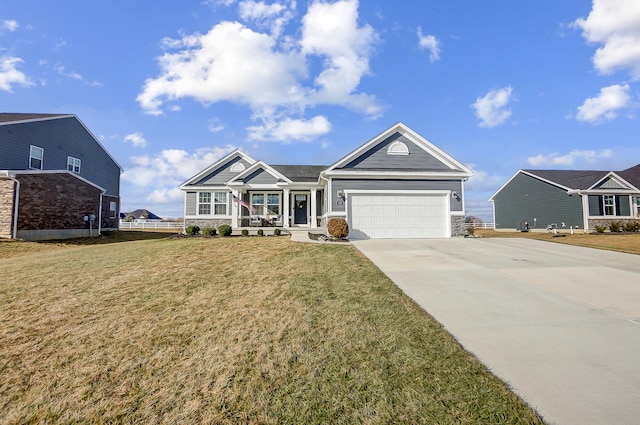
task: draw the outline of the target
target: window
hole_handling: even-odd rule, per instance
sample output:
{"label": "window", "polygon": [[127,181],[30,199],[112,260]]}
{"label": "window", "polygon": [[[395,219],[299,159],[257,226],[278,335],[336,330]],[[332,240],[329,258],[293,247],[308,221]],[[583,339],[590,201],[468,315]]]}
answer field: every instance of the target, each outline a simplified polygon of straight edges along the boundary
{"label": "window", "polygon": [[603,198],[604,215],[611,215],[611,216],[615,215],[615,197],[612,195],[604,195]]}
{"label": "window", "polygon": [[389,145],[387,152],[388,155],[409,155],[409,150],[406,144],[398,140]]}
{"label": "window", "polygon": [[72,172],[76,173],[80,173],[80,170],[81,160],[70,156],[68,156],[67,169]]}
{"label": "window", "polygon": [[211,214],[211,192],[199,192],[198,199],[198,215],[207,215]]}
{"label": "window", "polygon": [[264,194],[262,193],[254,193],[251,197],[251,204],[253,212],[256,215],[264,215]]}
{"label": "window", "polygon": [[640,219],[640,196],[639,196],[635,198],[636,202],[636,217],[639,217]]}
{"label": "window", "polygon": [[251,193],[251,206],[253,209],[253,214],[263,216],[276,216],[281,215],[280,194],[278,193]]}
{"label": "window", "polygon": [[214,215],[227,215],[227,192],[214,192]]}
{"label": "window", "polygon": [[270,215],[280,215],[280,195],[278,194],[268,194],[267,197],[267,214]]}
{"label": "window", "polygon": [[110,218],[116,218],[117,208],[117,202],[111,201],[109,205],[109,213]]}
{"label": "window", "polygon": [[244,164],[240,162],[237,162],[230,167],[230,171],[234,173],[238,173],[245,170],[246,168]]}
{"label": "window", "polygon": [[43,169],[43,156],[44,150],[39,147],[31,145],[30,148],[30,153],[29,168],[34,169]]}

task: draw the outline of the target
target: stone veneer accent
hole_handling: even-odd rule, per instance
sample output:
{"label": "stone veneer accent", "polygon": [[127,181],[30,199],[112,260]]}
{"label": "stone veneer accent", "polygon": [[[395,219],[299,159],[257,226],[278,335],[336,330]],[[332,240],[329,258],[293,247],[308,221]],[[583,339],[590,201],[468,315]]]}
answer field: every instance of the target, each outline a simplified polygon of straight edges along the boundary
{"label": "stone veneer accent", "polygon": [[216,228],[223,224],[231,225],[231,219],[185,219],[185,228],[192,225],[200,226],[200,229],[207,228]]}
{"label": "stone veneer accent", "polygon": [[15,181],[8,179],[0,179],[0,238],[11,238],[12,234],[14,205],[14,191]]}
{"label": "stone veneer accent", "polygon": [[611,223],[619,223],[624,226],[627,223],[632,222],[636,222],[640,221],[639,219],[624,219],[617,217],[611,217],[613,218],[599,219],[588,219],[589,227],[589,231],[595,232],[595,225],[608,228]]}
{"label": "stone veneer accent", "polygon": [[451,236],[464,236],[465,234],[465,221],[464,223],[465,218],[464,216],[456,215],[455,216],[451,216]]}

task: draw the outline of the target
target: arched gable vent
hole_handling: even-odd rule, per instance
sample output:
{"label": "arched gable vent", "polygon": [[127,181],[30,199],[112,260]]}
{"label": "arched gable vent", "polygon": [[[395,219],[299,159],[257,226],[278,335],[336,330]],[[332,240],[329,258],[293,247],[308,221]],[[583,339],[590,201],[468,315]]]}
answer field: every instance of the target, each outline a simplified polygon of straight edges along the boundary
{"label": "arched gable vent", "polygon": [[387,152],[388,155],[409,155],[409,150],[406,144],[401,141],[397,140],[389,145]]}
{"label": "arched gable vent", "polygon": [[246,166],[241,162],[237,162],[231,166],[230,171],[233,172],[240,172],[245,170],[246,168]]}

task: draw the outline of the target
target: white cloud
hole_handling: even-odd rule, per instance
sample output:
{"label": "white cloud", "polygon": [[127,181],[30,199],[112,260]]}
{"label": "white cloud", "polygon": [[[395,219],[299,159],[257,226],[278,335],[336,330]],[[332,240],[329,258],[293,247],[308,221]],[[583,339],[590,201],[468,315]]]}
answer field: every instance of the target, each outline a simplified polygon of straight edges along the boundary
{"label": "white cloud", "polygon": [[477,164],[466,164],[472,170],[473,174],[468,180],[465,184],[465,189],[476,191],[482,191],[497,190],[504,182],[504,176],[491,175],[490,176],[488,172],[477,169]]}
{"label": "white cloud", "polygon": [[83,79],[81,75],[79,73],[75,72],[65,72],[65,66],[64,66],[60,64],[55,64],[54,68],[57,73],[62,76],[68,77],[75,80],[81,80]]}
{"label": "white cloud", "polygon": [[602,74],[609,74],[619,70],[627,69],[633,79],[640,79],[640,3],[636,0],[593,0],[593,7],[587,18],[580,18],[574,21],[573,25],[582,29],[582,35],[589,42],[601,45],[593,56],[594,67]]}
{"label": "white cloud", "polygon": [[225,124],[219,119],[217,118],[213,118],[208,121],[208,131],[214,133],[224,130],[226,128]]}
{"label": "white cloud", "polygon": [[142,148],[146,147],[147,143],[143,136],[141,132],[136,132],[125,136],[124,140],[125,142],[129,142],[135,147],[142,147]]}
{"label": "white cloud", "polygon": [[598,123],[614,119],[617,116],[616,111],[629,106],[630,100],[629,92],[630,86],[627,84],[621,85],[618,84],[602,88],[598,96],[589,98],[585,100],[582,106],[578,107],[578,111],[576,119],[583,122]]}
{"label": "white cloud", "polygon": [[419,43],[420,48],[429,50],[430,54],[430,61],[434,62],[440,59],[439,40],[435,36],[431,35],[423,35],[421,27],[418,27],[417,32]]}
{"label": "white cloud", "polygon": [[[369,57],[377,37],[371,26],[358,24],[358,0],[342,0],[334,2],[316,1],[311,4],[303,18],[298,38],[280,35],[282,28],[293,16],[296,3],[291,0],[269,4],[259,1],[246,0],[239,3],[239,15],[247,21],[271,28],[271,34],[260,32],[238,22],[221,22],[213,27],[205,34],[182,35],[178,40],[162,39],[162,47],[174,50],[157,58],[161,75],[146,80],[137,98],[139,105],[149,114],[161,114],[168,108],[165,104],[189,97],[205,105],[225,101],[246,105],[250,108],[252,119],[259,124],[248,128],[255,140],[276,140],[289,141],[296,132],[292,127],[305,127],[308,131],[297,132],[303,141],[315,134],[322,134],[329,124],[316,117],[310,120],[291,118],[304,115],[305,108],[320,105],[337,105],[357,111],[371,118],[378,118],[382,109],[374,96],[356,91],[362,77],[369,72]],[[315,76],[309,73],[316,69],[314,61],[320,61],[321,67]]]}
{"label": "white cloud", "polygon": [[144,199],[152,203],[161,205],[166,204],[172,204],[180,202],[184,199],[184,192],[176,187],[174,188],[163,188],[154,190]]}
{"label": "white cloud", "polygon": [[285,143],[298,140],[303,141],[309,141],[317,137],[328,133],[331,129],[331,125],[327,118],[323,116],[317,116],[309,120],[285,118],[280,121],[267,122],[262,125],[249,128],[250,138],[257,141],[271,140]]}
{"label": "white cloud", "polygon": [[16,31],[18,29],[19,25],[17,21],[13,20],[5,20],[0,23],[0,30],[6,30],[12,32]]}
{"label": "white cloud", "polygon": [[21,59],[16,57],[0,57],[0,89],[8,92],[12,92],[13,85],[20,85],[26,87],[33,86],[34,84],[28,76],[18,69],[18,64],[25,62]]}
{"label": "white cloud", "polygon": [[527,162],[534,167],[549,166],[564,166],[562,167],[572,166],[576,161],[581,160],[587,163],[593,163],[602,158],[607,158],[612,156],[612,151],[608,149],[605,149],[600,151],[590,150],[573,150],[566,154],[553,153],[548,155],[539,154],[536,156],[527,158]]}
{"label": "white cloud", "polygon": [[485,96],[477,98],[475,103],[471,104],[475,111],[475,115],[480,121],[479,126],[488,128],[495,127],[502,124],[511,116],[512,112],[508,105],[512,100],[512,87],[508,86],[503,88],[489,91]]}
{"label": "white cloud", "polygon": [[147,155],[131,157],[130,160],[133,166],[126,169],[122,176],[122,180],[140,187],[152,187],[158,190],[165,188],[174,188],[187,179],[208,166],[214,163],[225,155],[236,149],[234,146],[228,145],[223,147],[205,148],[199,149],[192,153],[178,149],[167,149],[154,156]]}

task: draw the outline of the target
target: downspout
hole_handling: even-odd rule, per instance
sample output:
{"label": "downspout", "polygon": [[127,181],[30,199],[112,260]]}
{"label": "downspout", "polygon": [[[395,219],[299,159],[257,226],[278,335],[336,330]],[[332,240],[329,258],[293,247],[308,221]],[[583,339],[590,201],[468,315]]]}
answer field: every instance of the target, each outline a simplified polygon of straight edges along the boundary
{"label": "downspout", "polygon": [[98,233],[99,237],[101,235],[102,223],[102,214],[103,196],[105,195],[106,191],[104,188],[100,195],[99,210],[99,215],[98,222],[99,220],[98,229]]}
{"label": "downspout", "polygon": [[325,225],[328,220],[328,215],[331,208],[331,211],[333,206],[331,202],[330,203],[331,197],[331,182],[325,177],[324,176],[325,171],[321,171],[319,175],[320,179],[324,179],[327,183],[324,190],[325,196],[325,207],[323,213],[323,218],[325,223]]}
{"label": "downspout", "polygon": [[20,185],[20,181],[13,175],[7,172],[7,176],[16,183],[16,188],[14,198],[15,198],[14,203],[14,211],[13,224],[12,237],[13,239],[17,238],[17,227],[18,215],[19,205]]}

